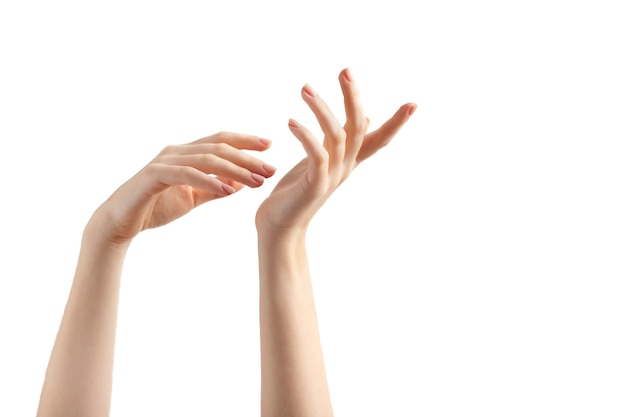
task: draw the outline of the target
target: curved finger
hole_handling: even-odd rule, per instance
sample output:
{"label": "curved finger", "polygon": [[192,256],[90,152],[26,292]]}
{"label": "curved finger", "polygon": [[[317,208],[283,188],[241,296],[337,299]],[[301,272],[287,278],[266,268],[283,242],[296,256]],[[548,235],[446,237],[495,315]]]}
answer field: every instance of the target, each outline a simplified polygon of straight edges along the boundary
{"label": "curved finger", "polygon": [[214,176],[208,175],[191,166],[176,166],[157,163],[148,165],[145,169],[146,176],[151,183],[152,187],[148,187],[148,193],[153,195],[165,189],[170,186],[190,186],[199,190],[203,190],[206,196],[213,194],[215,198],[228,195],[237,191],[234,187],[221,181]]}
{"label": "curved finger", "polygon": [[[214,192],[203,189],[194,188],[194,201],[195,207],[217,198],[223,197],[223,195],[216,196]],[[241,190],[245,185],[224,177],[214,177],[225,185],[230,187],[234,190],[233,192]],[[233,194],[229,193],[225,195]]]}
{"label": "curved finger", "polygon": [[265,179],[263,176],[251,171],[228,160],[219,157],[213,154],[195,154],[193,155],[166,155],[160,158],[159,162],[169,165],[176,166],[186,166],[191,167],[207,175],[213,175],[228,178],[254,188],[262,185]]}
{"label": "curved finger", "polygon": [[166,156],[179,155],[189,155],[212,154],[229,161],[250,171],[261,175],[267,178],[272,176],[275,172],[276,168],[249,154],[228,144],[221,142],[216,143],[195,143],[184,145],[173,145],[166,148],[157,159],[158,161]]}
{"label": "curved finger", "polygon": [[346,133],[327,105],[307,83],[302,89],[301,96],[313,112],[325,136],[324,138],[323,145],[327,150],[329,155],[329,162],[331,167],[343,161],[345,149]]}
{"label": "curved finger", "polygon": [[307,177],[310,183],[315,184],[328,173],[329,156],[328,152],[309,130],[293,119],[289,119],[289,128],[294,135],[301,143],[307,155],[308,161],[308,172]]}
{"label": "curved finger", "polygon": [[417,105],[413,103],[407,103],[399,108],[393,116],[388,120],[378,129],[366,135],[361,148],[357,156],[356,161],[358,163],[370,157],[380,149],[388,144],[408,120],[417,108]]}
{"label": "curved finger", "polygon": [[346,122],[345,126],[346,138],[346,146],[344,160],[349,160],[351,161],[355,159],[361,147],[369,124],[365,116],[363,107],[360,98],[360,94],[356,84],[348,68],[346,68],[340,73],[339,78],[340,84],[344,98],[344,104],[346,115]]}
{"label": "curved finger", "polygon": [[271,145],[271,140],[259,137],[259,136],[243,134],[231,132],[221,132],[199,139],[190,143],[191,144],[214,143],[224,143],[238,149],[243,149],[261,151],[268,149]]}

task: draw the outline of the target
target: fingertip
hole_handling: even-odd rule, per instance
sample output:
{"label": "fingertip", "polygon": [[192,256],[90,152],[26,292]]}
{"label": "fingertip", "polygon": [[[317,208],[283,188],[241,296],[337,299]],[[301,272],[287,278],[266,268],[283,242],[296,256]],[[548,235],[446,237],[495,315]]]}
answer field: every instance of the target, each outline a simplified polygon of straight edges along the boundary
{"label": "fingertip", "polygon": [[265,163],[264,162],[262,166],[263,168],[263,169],[267,175],[267,177],[270,177],[274,175],[277,169],[277,168],[269,164]]}
{"label": "fingertip", "polygon": [[413,114],[417,108],[417,104],[413,103],[407,103],[400,106],[396,112],[390,120],[402,120],[402,123],[406,122]]}
{"label": "fingertip", "polygon": [[308,98],[316,97],[317,95],[315,91],[313,89],[309,84],[305,84],[302,89],[302,93],[303,97],[310,97]]}
{"label": "fingertip", "polygon": [[255,188],[262,185],[264,183],[265,177],[263,177],[263,176],[253,172],[252,174],[251,172],[251,177],[253,181],[255,184]]}
{"label": "fingertip", "polygon": [[296,129],[300,127],[300,125],[297,121],[293,119],[289,119],[288,126],[292,129]]}
{"label": "fingertip", "polygon": [[349,82],[353,82],[353,78],[349,67],[347,67],[343,69],[340,74],[340,81],[342,77],[345,81]]}
{"label": "fingertip", "polygon": [[222,183],[221,186],[222,189],[226,195],[229,195],[235,193],[237,190],[233,187],[225,183]]}
{"label": "fingertip", "polygon": [[266,147],[270,147],[272,143],[272,141],[268,139],[263,138],[259,138],[260,143]]}

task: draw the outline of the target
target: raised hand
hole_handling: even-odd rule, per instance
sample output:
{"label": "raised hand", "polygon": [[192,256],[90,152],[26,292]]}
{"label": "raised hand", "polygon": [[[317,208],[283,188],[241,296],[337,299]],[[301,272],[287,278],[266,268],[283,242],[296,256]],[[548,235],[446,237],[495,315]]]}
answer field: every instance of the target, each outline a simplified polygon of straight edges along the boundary
{"label": "raised hand", "polygon": [[357,165],[388,144],[417,108],[416,104],[408,103],[401,106],[392,117],[378,129],[367,134],[369,119],[365,117],[357,87],[348,69],[344,69],[338,77],[343,92],[346,117],[346,124],[342,127],[326,104],[309,85],[303,86],[301,96],[314,113],[324,134],[323,143],[318,142],[310,131],[294,120],[289,120],[289,127],[291,131],[301,143],[306,153],[306,157],[281,179],[271,194],[262,204],[257,212],[256,223],[258,230],[278,230],[287,231],[296,229],[305,230],[313,216],[340,184],[347,178]]}
{"label": "raised hand", "polygon": [[271,166],[243,151],[244,150],[264,151],[270,147],[271,141],[254,136],[227,132],[221,132],[187,144],[168,146],[145,167],[113,193],[111,197],[101,205],[91,220],[97,223],[107,239],[114,243],[127,243],[142,230],[162,226],[182,216],[194,208],[208,201],[230,195],[246,186],[257,187],[263,184],[264,180],[274,174],[275,169]]}
{"label": "raised hand", "polygon": [[274,172],[274,168],[247,154],[244,150],[264,151],[270,147],[270,141],[254,136],[231,133],[219,133],[188,144],[167,147],[145,167],[119,188],[97,209],[84,230],[79,258],[72,286],[62,321],[50,359],[39,403],[37,417],[53,417],[108,416],[110,409],[114,350],[121,275],[123,263],[131,240],[142,230],[166,224],[182,216],[202,203],[229,195],[246,186],[258,188]]}
{"label": "raised hand", "polygon": [[333,416],[321,345],[306,252],[305,237],[309,222],[327,199],[350,174],[359,163],[368,158],[390,141],[415,110],[417,105],[410,103],[401,106],[395,114],[376,131],[367,134],[369,123],[362,109],[357,88],[348,70],[342,70],[339,79],[345,100],[346,124],[342,127],[321,98],[307,84],[302,90],[302,96],[317,118],[324,134],[323,143],[318,142],[306,128],[292,119],[289,123],[290,130],[300,140],[307,156],[285,175],[257,211],[256,220],[258,235],[260,295],[261,373],[262,377],[261,398],[261,415],[270,417],[307,416]]}

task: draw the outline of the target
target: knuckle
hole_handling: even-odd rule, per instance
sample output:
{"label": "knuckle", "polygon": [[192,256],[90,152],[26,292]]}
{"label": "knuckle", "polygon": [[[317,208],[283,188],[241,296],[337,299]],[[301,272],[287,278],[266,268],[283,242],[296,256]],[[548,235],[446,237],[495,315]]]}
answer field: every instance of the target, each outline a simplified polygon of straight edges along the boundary
{"label": "knuckle", "polygon": [[369,125],[368,121],[364,118],[360,118],[354,121],[354,130],[359,133],[364,133],[368,130]]}
{"label": "knuckle", "polygon": [[180,166],[182,167],[178,167],[179,172],[181,176],[185,181],[186,182],[193,177],[194,169],[188,166]]}
{"label": "knuckle", "polygon": [[143,171],[147,176],[152,177],[156,175],[159,172],[160,168],[158,162],[153,161],[153,162],[144,167]]}
{"label": "knuckle", "polygon": [[328,163],[330,159],[329,153],[324,147],[320,147],[316,149],[315,149],[312,156],[320,163],[322,164],[326,164]]}
{"label": "knuckle", "polygon": [[170,155],[175,153],[177,148],[177,146],[175,145],[169,145],[165,147],[164,147],[160,153],[158,154],[161,155]]}
{"label": "knuckle", "polygon": [[204,154],[203,153],[200,157],[201,163],[207,165],[211,165],[215,163],[217,158],[214,154],[208,153]]}
{"label": "knuckle", "polygon": [[210,143],[214,144],[219,142],[223,140],[224,134],[226,132],[221,131],[216,133],[215,133],[210,136]]}
{"label": "knuckle", "polygon": [[346,124],[346,128],[352,132],[356,134],[364,134],[367,130],[369,127],[369,123],[368,119],[364,118],[358,118],[354,120],[349,120]]}
{"label": "knuckle", "polygon": [[337,141],[345,141],[347,137],[347,135],[346,131],[342,128],[336,127],[338,128],[333,129],[331,136]]}
{"label": "knuckle", "polygon": [[213,151],[217,153],[223,153],[227,151],[230,147],[228,144],[221,142],[217,143],[216,142],[213,146]]}
{"label": "knuckle", "polygon": [[232,133],[227,131],[221,131],[215,134],[215,138],[217,141],[219,143],[227,141],[232,135]]}

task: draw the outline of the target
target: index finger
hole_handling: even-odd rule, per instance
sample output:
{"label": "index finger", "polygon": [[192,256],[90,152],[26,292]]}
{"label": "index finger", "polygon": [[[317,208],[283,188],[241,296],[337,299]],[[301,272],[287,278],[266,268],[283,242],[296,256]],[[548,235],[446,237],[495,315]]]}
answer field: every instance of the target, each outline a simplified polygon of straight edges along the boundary
{"label": "index finger", "polygon": [[271,145],[271,140],[259,137],[260,136],[229,132],[220,132],[213,135],[202,138],[190,143],[191,144],[214,143],[224,143],[238,149],[262,151],[268,149]]}

